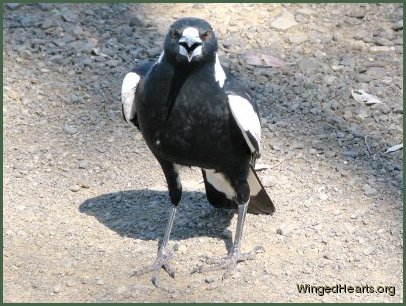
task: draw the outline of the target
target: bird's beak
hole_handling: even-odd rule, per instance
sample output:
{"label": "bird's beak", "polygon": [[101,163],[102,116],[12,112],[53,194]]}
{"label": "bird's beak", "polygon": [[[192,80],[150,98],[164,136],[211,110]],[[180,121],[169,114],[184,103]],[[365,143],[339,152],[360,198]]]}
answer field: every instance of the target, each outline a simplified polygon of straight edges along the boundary
{"label": "bird's beak", "polygon": [[189,63],[190,62],[191,62],[193,58],[202,54],[202,41],[200,38],[198,30],[194,28],[187,28],[183,31],[182,36],[179,40],[178,45],[179,43],[179,54],[180,54],[187,57]]}

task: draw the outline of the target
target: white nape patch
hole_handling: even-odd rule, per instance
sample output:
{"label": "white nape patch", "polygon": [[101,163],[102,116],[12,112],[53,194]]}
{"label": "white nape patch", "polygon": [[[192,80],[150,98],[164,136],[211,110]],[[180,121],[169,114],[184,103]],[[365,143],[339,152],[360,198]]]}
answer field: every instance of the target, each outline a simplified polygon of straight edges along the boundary
{"label": "white nape patch", "polygon": [[127,122],[130,123],[130,120],[134,118],[136,112],[135,105],[135,97],[137,86],[140,80],[140,76],[137,73],[131,72],[124,77],[122,85],[121,94],[123,109],[124,116]]}
{"label": "white nape patch", "polygon": [[222,88],[226,79],[226,75],[222,67],[219,59],[218,54],[216,54],[215,69],[215,80],[218,82],[220,87]]}
{"label": "white nape patch", "polygon": [[236,193],[233,187],[232,187],[230,183],[225,176],[225,175],[219,172],[215,172],[215,170],[209,169],[203,169],[206,173],[206,178],[209,183],[217,190],[225,195],[227,199],[231,200],[235,199],[236,195]]}
{"label": "white nape patch", "polygon": [[251,152],[255,152],[255,148],[248,136],[246,132],[249,131],[256,140],[259,148],[260,144],[261,130],[260,121],[257,115],[249,101],[239,96],[235,95],[228,95],[228,100],[232,114],[237,123],[240,128],[247,143],[250,148]]}
{"label": "white nape patch", "polygon": [[157,64],[161,63],[162,60],[164,56],[164,52],[163,50],[159,57],[156,63]]}

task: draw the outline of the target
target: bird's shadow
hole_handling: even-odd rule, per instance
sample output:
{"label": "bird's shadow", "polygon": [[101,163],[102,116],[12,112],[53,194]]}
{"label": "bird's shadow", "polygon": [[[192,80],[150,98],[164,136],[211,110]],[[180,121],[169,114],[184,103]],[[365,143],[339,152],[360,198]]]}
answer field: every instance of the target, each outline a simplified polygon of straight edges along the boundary
{"label": "bird's shadow", "polygon": [[[140,190],[133,190],[110,193],[88,199],[80,205],[80,212],[94,217],[109,228],[124,237],[145,240],[161,240],[163,238],[169,216],[170,204],[167,191],[162,191],[146,189]],[[182,240],[194,237],[206,236],[223,240],[229,252],[232,245],[231,233],[227,228],[231,223],[235,210],[217,209],[213,208],[207,201],[205,193],[200,192],[184,192],[175,220],[170,238],[172,240]]]}

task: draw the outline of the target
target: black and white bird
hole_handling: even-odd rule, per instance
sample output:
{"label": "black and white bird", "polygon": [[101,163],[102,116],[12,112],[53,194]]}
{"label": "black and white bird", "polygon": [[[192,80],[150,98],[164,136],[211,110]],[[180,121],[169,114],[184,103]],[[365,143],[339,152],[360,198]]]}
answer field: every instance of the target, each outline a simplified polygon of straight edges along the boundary
{"label": "black and white bird", "polygon": [[174,272],[169,263],[173,253],[168,247],[168,243],[177,208],[181,200],[182,187],[178,171],[178,165],[194,166],[202,169],[207,198],[210,204],[219,208],[238,208],[238,219],[235,237],[230,254],[218,266],[227,269],[225,277],[231,272],[238,262],[253,258],[257,249],[245,254],[240,252],[243,227],[246,213],[263,214],[271,214],[276,210],[255,172],[255,163],[260,151],[260,143],[261,131],[257,105],[231,75],[224,72],[217,53],[218,45],[216,37],[210,24],[203,19],[193,18],[180,18],[171,25],[164,41],[164,49],[157,61],[137,68],[125,76],[122,86],[122,109],[125,120],[139,128],[148,146],[162,167],[168,186],[171,205],[170,215],[164,238],[159,249],[156,261],[151,266],[134,273],[138,275],[151,271],[155,271],[152,281],[156,286],[160,269],[163,268],[174,278]]}

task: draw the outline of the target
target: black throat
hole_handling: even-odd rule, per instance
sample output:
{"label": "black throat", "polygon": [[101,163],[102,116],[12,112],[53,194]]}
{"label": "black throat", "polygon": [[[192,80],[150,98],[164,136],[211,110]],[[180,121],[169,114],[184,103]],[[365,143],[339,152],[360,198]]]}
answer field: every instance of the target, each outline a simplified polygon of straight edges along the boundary
{"label": "black throat", "polygon": [[167,100],[167,111],[166,122],[167,122],[170,116],[176,101],[178,95],[183,85],[192,72],[193,68],[186,69],[185,67],[176,67],[175,65],[174,70],[174,74],[172,80],[169,94]]}

